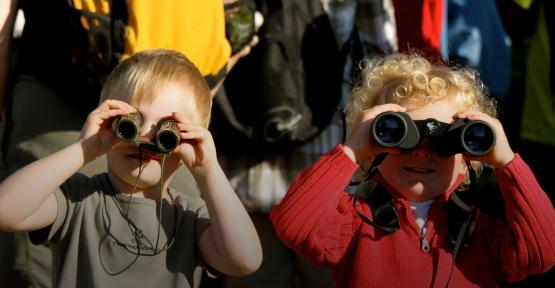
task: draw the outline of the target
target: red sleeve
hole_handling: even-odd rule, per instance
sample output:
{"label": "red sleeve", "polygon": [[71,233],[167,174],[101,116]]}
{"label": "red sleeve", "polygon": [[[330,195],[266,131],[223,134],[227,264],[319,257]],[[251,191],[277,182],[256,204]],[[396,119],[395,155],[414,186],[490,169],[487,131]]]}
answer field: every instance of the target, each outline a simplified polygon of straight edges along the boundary
{"label": "red sleeve", "polygon": [[555,261],[555,211],[548,197],[538,183],[529,167],[517,154],[515,158],[507,167],[496,172],[497,178],[503,198],[505,206],[506,223],[502,225],[496,225],[495,233],[492,246],[496,248],[498,254],[497,258],[500,262],[501,277],[508,281],[520,281],[528,275],[544,272],[554,265]]}
{"label": "red sleeve", "polygon": [[341,259],[353,237],[354,232],[360,224],[350,208],[340,202],[348,202],[351,198],[344,190],[358,166],[343,151],[343,146],[339,145],[321,157],[314,165],[300,173],[292,184],[283,200],[271,211],[270,218],[276,229],[278,235],[286,245],[316,264],[323,265],[335,264]]}

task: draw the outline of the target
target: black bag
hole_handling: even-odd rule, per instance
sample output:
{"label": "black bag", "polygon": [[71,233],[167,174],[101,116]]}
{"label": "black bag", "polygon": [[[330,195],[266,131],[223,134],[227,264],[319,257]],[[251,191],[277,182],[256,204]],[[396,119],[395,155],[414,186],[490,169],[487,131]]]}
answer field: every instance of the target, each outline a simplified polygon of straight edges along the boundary
{"label": "black bag", "polygon": [[257,8],[264,16],[264,23],[259,32],[260,41],[252,50],[249,55],[240,60],[227,77],[224,86],[215,98],[211,128],[219,150],[226,154],[262,152],[280,153],[287,152],[312,139],[329,125],[340,99],[343,69],[345,61],[345,53],[338,49],[332,27],[328,18],[321,6],[320,0],[310,0],[304,1],[285,0],[281,1],[257,1]]}
{"label": "black bag", "polygon": [[125,1],[111,1],[110,15],[79,10],[71,5],[72,1],[60,0],[46,1],[21,0],[20,7],[24,12],[26,21],[22,37],[19,44],[21,55],[18,65],[18,72],[22,74],[30,74],[60,93],[78,108],[89,111],[98,105],[100,91],[106,78],[120,60],[124,50],[124,30],[127,23],[127,6]]}

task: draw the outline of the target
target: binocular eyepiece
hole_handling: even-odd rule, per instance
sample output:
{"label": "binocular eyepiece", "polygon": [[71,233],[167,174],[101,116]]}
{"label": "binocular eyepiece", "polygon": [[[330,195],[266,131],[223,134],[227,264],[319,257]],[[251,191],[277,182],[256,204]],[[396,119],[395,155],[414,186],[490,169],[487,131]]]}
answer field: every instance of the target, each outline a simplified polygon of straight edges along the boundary
{"label": "binocular eyepiece", "polygon": [[154,139],[147,139],[149,138],[139,136],[139,129],[143,123],[143,119],[140,113],[136,112],[118,117],[114,122],[113,129],[117,136],[119,138],[126,141],[133,142],[142,147],[152,152],[165,154],[174,150],[178,145],[181,139],[180,136],[180,131],[177,126],[177,123],[173,120],[167,120],[161,121],[158,125],[158,130]]}
{"label": "binocular eyepiece", "polygon": [[384,112],[377,116],[374,120],[371,127],[371,136],[375,142],[384,147],[395,147],[400,149],[409,150],[417,146],[422,136],[425,136],[429,138],[437,151],[445,155],[453,155],[459,153],[464,153],[475,156],[481,156],[490,152],[495,143],[495,133],[492,127],[484,121],[477,120],[471,121],[464,119],[458,119],[452,124],[444,123],[432,118],[413,121],[408,114],[401,112]]}

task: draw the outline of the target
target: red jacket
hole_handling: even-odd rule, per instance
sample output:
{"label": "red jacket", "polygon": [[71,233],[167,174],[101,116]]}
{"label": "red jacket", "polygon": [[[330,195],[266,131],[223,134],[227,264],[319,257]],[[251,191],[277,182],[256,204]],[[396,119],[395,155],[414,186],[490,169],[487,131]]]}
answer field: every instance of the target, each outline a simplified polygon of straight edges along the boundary
{"label": "red jacket", "polygon": [[[408,201],[393,193],[400,220],[401,229],[389,235],[362,222],[354,210],[351,196],[343,191],[357,167],[343,152],[341,144],[325,155],[311,167],[301,173],[291,186],[287,194],[279,205],[275,207],[270,216],[279,236],[286,245],[316,264],[330,266],[334,274],[336,287],[445,287],[449,282],[449,287],[497,287],[500,279],[508,281],[520,280],[529,274],[544,272],[555,264],[555,210],[528,167],[518,155],[506,168],[495,172],[504,200],[506,219],[495,219],[483,214],[477,214],[475,231],[469,247],[462,248],[456,258],[456,264],[452,266],[452,250],[449,245],[446,222],[447,214],[445,207],[449,192],[435,200],[430,209],[426,237],[431,249],[427,253],[421,249],[422,235],[412,216]],[[358,210],[371,219],[371,214],[367,205],[358,203]]]}

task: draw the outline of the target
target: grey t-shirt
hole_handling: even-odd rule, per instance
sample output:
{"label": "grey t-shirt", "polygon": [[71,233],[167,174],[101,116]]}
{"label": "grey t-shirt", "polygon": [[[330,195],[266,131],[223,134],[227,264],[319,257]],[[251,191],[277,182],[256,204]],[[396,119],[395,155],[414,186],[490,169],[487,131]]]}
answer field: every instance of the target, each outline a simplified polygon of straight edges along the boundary
{"label": "grey t-shirt", "polygon": [[130,198],[113,190],[106,173],[102,173],[90,178],[81,174],[77,174],[68,179],[55,194],[58,206],[58,213],[54,222],[50,227],[29,233],[34,243],[50,242],[53,246],[53,287],[198,287],[204,265],[200,257],[198,246],[200,236],[209,223],[209,218],[205,202],[200,197],[190,197],[170,190],[170,199],[162,199],[162,222],[158,221],[160,209],[159,201],[137,197]]}

